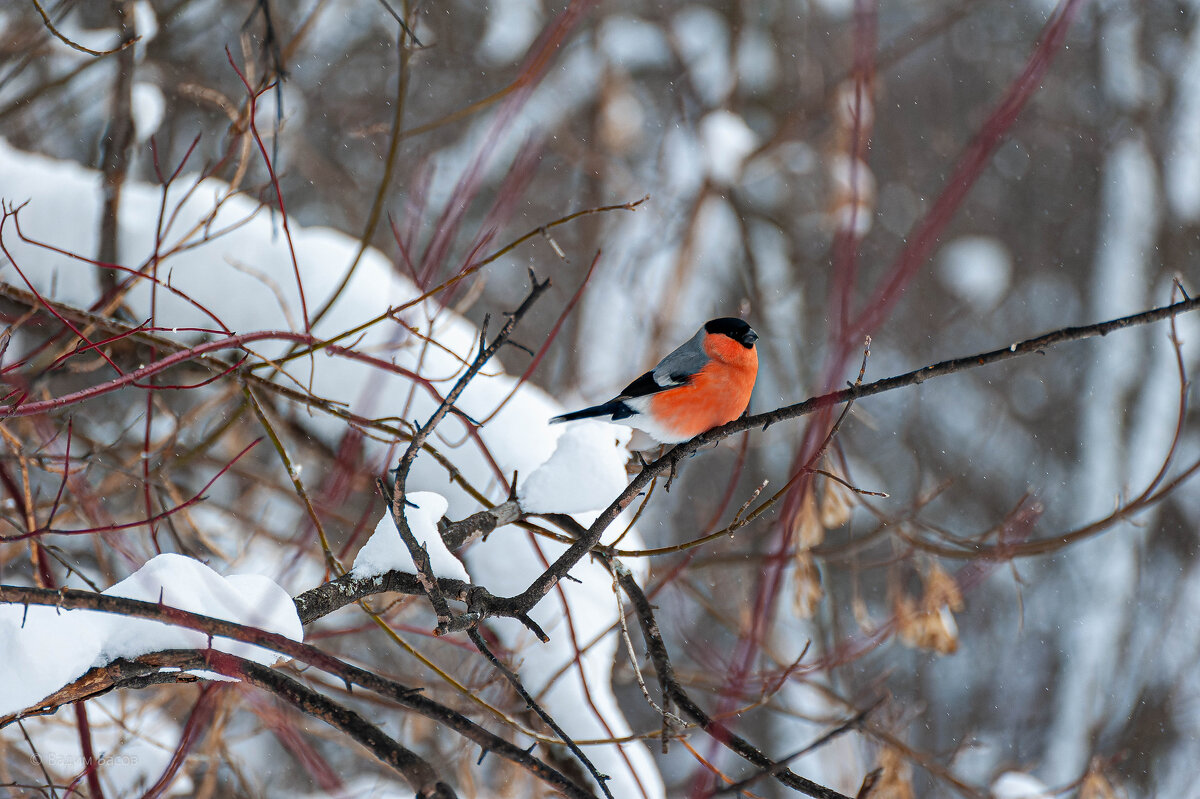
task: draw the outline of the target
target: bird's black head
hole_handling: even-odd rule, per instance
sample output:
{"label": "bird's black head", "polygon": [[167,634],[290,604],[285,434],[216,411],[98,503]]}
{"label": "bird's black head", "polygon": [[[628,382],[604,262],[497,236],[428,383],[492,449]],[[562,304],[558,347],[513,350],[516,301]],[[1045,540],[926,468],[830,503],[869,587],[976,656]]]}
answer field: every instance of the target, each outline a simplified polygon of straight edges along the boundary
{"label": "bird's black head", "polygon": [[710,334],[724,335],[736,341],[749,350],[759,338],[757,334],[744,320],[726,317],[711,320],[705,324],[705,331]]}

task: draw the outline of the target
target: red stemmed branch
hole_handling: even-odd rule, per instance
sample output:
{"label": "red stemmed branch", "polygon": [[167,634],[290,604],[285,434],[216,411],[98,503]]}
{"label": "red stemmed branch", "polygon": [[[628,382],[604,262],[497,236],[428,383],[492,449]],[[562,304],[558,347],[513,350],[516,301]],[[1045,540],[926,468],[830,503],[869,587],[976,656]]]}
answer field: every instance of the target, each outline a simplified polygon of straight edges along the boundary
{"label": "red stemmed branch", "polygon": [[959,158],[951,175],[938,198],[910,236],[907,244],[891,267],[889,276],[873,293],[856,323],[843,340],[843,347],[852,347],[857,340],[879,327],[915,273],[928,259],[945,229],[1032,97],[1040,87],[1055,58],[1061,50],[1072,22],[1085,0],[1063,0],[1048,20],[1024,69]]}
{"label": "red stemmed branch", "polygon": [[130,529],[155,523],[202,501],[205,497],[205,492],[240,459],[263,439],[259,438],[254,440],[228,462],[191,498],[171,508],[146,518],[131,522],[105,525],[106,526],[81,529],[54,529],[49,527],[10,536],[0,536],[0,542],[11,542],[40,537],[49,534],[73,536]]}
{"label": "red stemmed branch", "polygon": [[[165,289],[194,307],[213,321],[224,334],[232,334],[232,330],[213,312],[186,293],[163,281],[141,269],[137,269],[114,263],[110,263],[83,256],[48,243],[26,236],[21,228],[19,212],[24,205],[18,207],[5,209],[0,222],[0,248],[20,274],[19,268],[9,252],[3,245],[3,222],[11,217],[18,236],[22,242],[76,261],[83,262],[96,267],[118,271],[129,275],[131,279],[145,279],[159,288]],[[37,298],[49,307],[40,294]],[[29,287],[36,294],[36,290]]]}
{"label": "red stemmed branch", "polygon": [[[98,352],[103,356],[100,348],[132,336],[140,332],[146,332],[151,329],[147,320],[131,328],[95,342],[91,342],[81,338],[77,346],[59,356],[47,367],[46,371],[50,371],[71,358],[93,350]],[[19,362],[0,370],[0,374],[6,373],[25,365],[24,362]]]}
{"label": "red stemmed branch", "polygon": [[[243,73],[236,64],[228,47],[226,47],[227,59],[247,92],[249,106],[247,111],[248,123],[254,142],[258,148],[265,167],[269,175],[279,207],[282,226],[287,243],[297,286],[304,323],[304,331],[310,331],[311,327],[303,284],[291,234],[288,215],[276,172],[256,125],[257,98],[262,93],[252,88]],[[269,86],[261,90],[266,92]]]}
{"label": "red stemmed branch", "polygon": [[[833,329],[844,338],[851,316],[851,303],[858,273],[857,255],[859,215],[868,212],[861,207],[864,199],[861,195],[863,166],[871,132],[870,120],[874,117],[874,99],[870,93],[874,82],[878,8],[865,0],[856,0],[854,14],[854,65],[852,74],[853,94],[849,111],[852,123],[849,133],[848,164],[849,196],[842,200],[843,206],[834,210],[840,222],[833,243],[833,283],[830,306],[834,314]],[[848,205],[848,219],[840,221],[843,211]],[[847,109],[838,109],[836,113],[846,113]]]}
{"label": "red stemmed branch", "polygon": [[171,758],[158,780],[147,790],[141,799],[158,799],[166,793],[185,761],[187,755],[207,730],[214,716],[216,700],[227,686],[209,682],[200,689],[200,694],[187,719],[180,741],[172,753]]}
{"label": "red stemmed branch", "polygon": [[[0,217],[0,249],[26,285],[30,292],[34,294],[38,301],[67,328],[71,330],[78,338],[90,344],[92,343],[85,334],[73,325],[70,321],[56,312],[44,299],[33,284],[20,268],[4,242],[3,232],[5,224],[10,217],[14,218],[23,205],[18,207],[7,206],[3,208]],[[121,368],[104,353],[100,352],[101,357],[119,374],[123,374]]]}
{"label": "red stemmed branch", "polygon": [[[581,21],[588,9],[594,4],[594,0],[574,0],[551,23],[531,45],[519,71],[520,77],[513,83],[513,90],[502,102],[491,129],[469,165],[464,171],[451,195],[452,199],[435,223],[433,236],[420,256],[418,267],[423,282],[430,282],[435,270],[444,260],[470,206],[481,189],[483,179],[503,136],[540,81],[544,78],[552,62],[569,35]],[[519,174],[515,178],[519,181],[525,178]]]}
{"label": "red stemmed branch", "polygon": [[[454,277],[459,279],[476,270],[482,259],[481,254],[485,247],[489,246],[504,223],[510,219],[519,199],[523,197],[534,176],[542,152],[530,140],[522,145],[507,174],[496,192],[496,199],[480,224],[478,232],[461,267]],[[450,305],[458,288],[464,284],[456,280],[438,299],[444,307]],[[431,271],[426,273],[427,277],[432,277]]]}
{"label": "red stemmed branch", "polygon": [[[130,385],[145,388],[165,388],[145,385],[140,382],[173,367],[202,357],[209,353],[229,349],[240,348],[249,343],[264,340],[298,338],[312,338],[301,334],[295,334],[285,331],[262,331],[254,333],[243,334],[205,343],[170,355],[112,380],[54,398],[35,402],[19,403],[0,407],[0,416],[7,418],[35,415],[64,407],[109,393]],[[238,366],[234,365],[226,365],[226,374]]]}
{"label": "red stemmed branch", "polygon": [[[264,729],[272,734],[281,746],[320,790],[328,795],[345,795],[344,783],[338,772],[321,751],[315,747],[293,713],[289,713],[288,708],[257,694],[249,694],[249,709],[260,721]],[[219,652],[216,657],[210,656],[210,650],[204,653],[203,660],[206,666],[213,666],[215,670],[239,680],[256,685],[261,684],[252,678],[253,664],[248,661],[239,661]],[[285,692],[272,691],[275,699],[282,699]],[[224,660],[230,664],[229,672],[225,671]]]}
{"label": "red stemmed branch", "polygon": [[85,703],[81,701],[73,704],[83,758],[85,765],[84,771],[69,786],[73,789],[80,779],[86,779],[92,799],[104,799],[104,793],[99,779],[98,762],[95,756],[90,726]]}
{"label": "red stemmed branch", "polygon": [[[182,350],[109,381],[47,400],[0,407],[0,417],[18,417],[34,415],[97,397],[130,385],[143,388],[163,389],[172,387],[144,385],[141,381],[179,365],[205,357],[211,353],[231,349],[240,349],[251,343],[268,340],[289,341],[311,345],[322,343],[319,339],[309,334],[278,330],[240,334],[208,342]],[[324,348],[326,352],[386,368],[424,385],[436,395],[436,390],[429,381],[410,371],[373,357],[343,347],[329,346]],[[230,365],[222,365],[223,371],[217,377],[233,371],[240,366],[240,362]],[[209,378],[206,383],[216,378]]]}

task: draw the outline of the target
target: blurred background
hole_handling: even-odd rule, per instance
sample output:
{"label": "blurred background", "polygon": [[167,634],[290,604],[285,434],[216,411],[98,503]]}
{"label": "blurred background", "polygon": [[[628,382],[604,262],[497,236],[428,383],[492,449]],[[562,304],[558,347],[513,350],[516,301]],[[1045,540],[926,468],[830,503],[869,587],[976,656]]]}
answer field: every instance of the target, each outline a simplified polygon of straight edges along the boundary
{"label": "blurred background", "polygon": [[[528,290],[528,269],[555,282],[521,336],[535,348],[564,320],[532,380],[568,406],[605,400],[713,316],[744,316],[760,334],[761,371],[750,412],[763,412],[853,381],[869,334],[866,381],[1170,302],[1173,279],[1195,294],[1200,199],[1200,4],[1186,0],[857,2],[838,0],[691,3],[431,2],[176,0],[41,3],[41,7],[66,39],[100,52],[139,35],[126,50],[96,58],[52,37],[33,3],[0,8],[0,133],[12,146],[101,169],[111,181],[157,182],[155,163],[205,170],[276,207],[263,160],[238,158],[248,84],[262,89],[253,119],[270,153],[291,220],[363,237],[421,285],[436,285],[505,243],[583,210],[646,201],[551,226],[438,298],[476,322],[516,306]],[[1179,406],[1198,358],[1196,320],[1181,317],[1179,357],[1163,322],[862,400],[816,466],[887,498],[842,492],[831,478],[804,473],[773,508],[734,536],[652,559],[649,581],[678,671],[699,701],[715,713],[753,706],[729,723],[776,756],[797,750],[830,724],[883,697],[864,731],[797,761],[797,772],[853,794],[864,773],[882,762],[891,776],[879,796],[988,796],[1003,773],[1032,775],[1057,795],[1192,796],[1200,754],[1200,571],[1196,543],[1200,498],[1191,482],[1172,483],[1197,459],[1196,417]],[[657,488],[642,517],[648,546],[669,547],[720,529],[765,479],[764,497],[787,484],[829,429],[828,420],[792,421],[731,439],[687,463],[669,492]],[[712,777],[683,746],[658,759],[670,796],[702,795]],[[633,728],[654,733],[659,722],[620,658],[613,676]],[[369,479],[341,511],[351,519],[371,502]],[[695,737],[695,748],[735,775],[739,766]],[[507,352],[510,373],[528,363]],[[759,796],[786,795],[764,781]]]}

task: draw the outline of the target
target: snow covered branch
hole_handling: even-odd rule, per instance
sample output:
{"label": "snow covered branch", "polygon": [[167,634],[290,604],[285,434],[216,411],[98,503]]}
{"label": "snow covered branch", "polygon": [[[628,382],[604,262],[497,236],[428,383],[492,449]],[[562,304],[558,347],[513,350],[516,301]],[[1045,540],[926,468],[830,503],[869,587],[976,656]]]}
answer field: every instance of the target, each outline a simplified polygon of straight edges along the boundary
{"label": "snow covered branch", "polygon": [[[210,639],[219,636],[263,647],[308,664],[339,678],[348,686],[355,684],[447,727],[482,747],[527,769],[568,796],[587,797],[590,793],[574,784],[569,778],[455,711],[422,696],[419,691],[342,661],[316,648],[268,631],[151,602],[66,589],[53,590],[0,585],[0,603],[52,607],[60,610],[88,610],[159,621],[205,633]],[[282,692],[319,717],[356,727],[364,741],[374,741],[372,749],[390,764],[406,772],[410,765],[402,752],[361,725],[361,718],[338,710],[332,703],[270,668],[247,670],[248,661],[210,648],[163,655],[164,650],[129,661],[121,659],[92,670],[78,680],[28,710],[0,718],[1,727],[28,716],[52,712],[65,703],[96,696],[118,687],[140,688],[165,682],[192,682],[190,677],[180,676],[176,670],[210,669],[238,678],[244,677],[275,693]],[[427,780],[421,770],[420,786]]]}

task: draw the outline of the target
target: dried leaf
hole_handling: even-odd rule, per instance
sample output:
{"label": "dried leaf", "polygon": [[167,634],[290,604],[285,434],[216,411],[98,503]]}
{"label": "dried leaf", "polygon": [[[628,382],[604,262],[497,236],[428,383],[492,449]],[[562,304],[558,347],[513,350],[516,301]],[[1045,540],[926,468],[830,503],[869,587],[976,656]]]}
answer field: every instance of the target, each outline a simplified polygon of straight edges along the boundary
{"label": "dried leaf", "polygon": [[1098,758],[1094,758],[1080,786],[1079,799],[1119,799],[1120,795],[1103,772],[1103,765]]}
{"label": "dried leaf", "polygon": [[907,760],[895,749],[888,747],[881,750],[876,764],[881,769],[881,773],[870,794],[870,799],[913,799],[914,795],[911,779],[911,767]]}
{"label": "dried leaf", "polygon": [[793,578],[794,591],[793,596],[793,607],[795,615],[800,618],[811,618],[824,595],[819,572],[811,555],[807,550],[802,550],[797,553]]}
{"label": "dried leaf", "polygon": [[901,641],[908,646],[944,654],[952,654],[958,649],[958,633],[954,612],[963,609],[961,593],[955,580],[935,562],[923,576],[924,590],[919,604],[910,597],[902,596],[894,603],[897,631]]}
{"label": "dried leaf", "polygon": [[797,547],[801,550],[808,550],[821,544],[824,540],[825,528],[821,522],[814,493],[811,489],[805,495],[793,522],[793,532]]}

